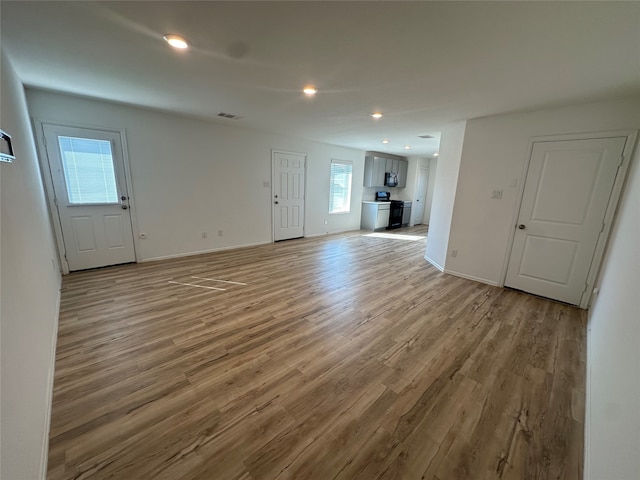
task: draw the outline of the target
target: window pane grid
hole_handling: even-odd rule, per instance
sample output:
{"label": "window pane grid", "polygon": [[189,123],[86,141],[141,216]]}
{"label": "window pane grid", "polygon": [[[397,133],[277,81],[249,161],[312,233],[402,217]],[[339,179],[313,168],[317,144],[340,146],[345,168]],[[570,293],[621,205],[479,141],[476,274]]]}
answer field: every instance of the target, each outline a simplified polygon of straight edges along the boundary
{"label": "window pane grid", "polygon": [[350,209],[352,180],[352,163],[348,162],[341,162],[332,160],[331,164],[330,183],[330,198],[329,213],[349,213]]}
{"label": "window pane grid", "polygon": [[59,136],[58,138],[68,195],[69,204],[110,204],[119,203],[111,145],[108,140],[101,140]]}

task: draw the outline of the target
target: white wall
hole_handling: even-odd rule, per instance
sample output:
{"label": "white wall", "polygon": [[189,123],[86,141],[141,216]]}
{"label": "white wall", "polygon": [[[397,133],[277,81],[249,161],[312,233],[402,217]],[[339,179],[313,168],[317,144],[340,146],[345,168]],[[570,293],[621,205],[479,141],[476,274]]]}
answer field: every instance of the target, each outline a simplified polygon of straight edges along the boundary
{"label": "white wall", "polygon": [[[264,187],[263,182],[271,182],[271,149],[308,153],[305,236],[359,229],[365,152],[315,142],[263,133],[228,125],[161,112],[83,98],[28,89],[27,94],[31,115],[44,121],[126,129],[138,231],[147,233],[147,239],[137,240],[137,254],[143,260],[267,242],[272,240],[271,208],[272,204],[271,187]],[[328,215],[330,162],[332,158],[353,161],[352,207],[350,214]],[[217,230],[223,230],[223,237],[217,236]],[[202,232],[207,232],[208,238],[202,240]]]}
{"label": "white wall", "polygon": [[1,379],[0,415],[1,435],[1,463],[0,478],[10,480],[45,478],[47,443],[59,301],[60,276],[58,272],[54,242],[44,196],[23,87],[3,51],[1,57],[1,98],[0,115],[3,129],[12,135],[16,159],[12,164],[1,163],[0,213],[0,241],[1,291],[0,295]]}
{"label": "white wall", "polygon": [[[640,97],[622,100],[543,110],[534,112],[494,116],[468,121],[465,136],[448,247],[458,251],[457,258],[447,257],[445,267],[447,271],[494,284],[501,284],[512,230],[519,189],[523,176],[523,168],[527,157],[530,138],[537,136],[640,128]],[[491,200],[492,190],[503,190],[502,200]]]}
{"label": "white wall", "polygon": [[431,213],[425,259],[442,270],[445,266],[449,241],[452,214],[454,207],[463,143],[465,136],[465,122],[459,122],[448,126],[441,131],[440,147],[433,194]]}
{"label": "white wall", "polygon": [[640,346],[640,196],[640,151],[637,148],[612,232],[598,283],[599,293],[595,298],[590,313],[588,332],[587,390],[588,394],[586,426],[587,430],[585,478],[592,480],[637,480],[640,476]]}

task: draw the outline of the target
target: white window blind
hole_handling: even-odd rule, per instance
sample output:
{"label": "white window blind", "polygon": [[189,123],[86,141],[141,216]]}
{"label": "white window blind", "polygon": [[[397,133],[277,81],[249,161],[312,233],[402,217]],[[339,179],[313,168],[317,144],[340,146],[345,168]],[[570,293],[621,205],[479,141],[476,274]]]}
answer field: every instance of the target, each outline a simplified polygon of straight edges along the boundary
{"label": "white window blind", "polygon": [[58,138],[68,195],[70,204],[105,204],[118,203],[118,195],[111,146],[110,141],[60,136]]}
{"label": "white window blind", "polygon": [[330,198],[329,213],[349,213],[350,209],[352,182],[352,163],[347,161],[331,160],[330,187]]}

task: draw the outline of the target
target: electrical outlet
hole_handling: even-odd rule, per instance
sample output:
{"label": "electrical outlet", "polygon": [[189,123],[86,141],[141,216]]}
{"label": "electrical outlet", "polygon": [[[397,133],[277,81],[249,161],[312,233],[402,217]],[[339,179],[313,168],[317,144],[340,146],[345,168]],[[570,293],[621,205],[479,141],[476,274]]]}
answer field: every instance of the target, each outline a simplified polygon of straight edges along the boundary
{"label": "electrical outlet", "polygon": [[207,237],[207,232],[202,232],[202,239],[206,239]]}
{"label": "electrical outlet", "polygon": [[459,250],[455,249],[451,251],[451,257],[457,257],[458,251]]}
{"label": "electrical outlet", "polygon": [[491,199],[502,199],[503,190],[493,190],[492,194]]}
{"label": "electrical outlet", "polygon": [[217,234],[219,237],[223,236],[223,230],[219,230],[218,229]]}
{"label": "electrical outlet", "polygon": [[147,238],[147,234],[142,232],[138,234],[138,237],[141,239],[145,239]]}
{"label": "electrical outlet", "polygon": [[264,188],[268,188],[271,187],[271,183],[268,181],[263,181],[263,186]]}

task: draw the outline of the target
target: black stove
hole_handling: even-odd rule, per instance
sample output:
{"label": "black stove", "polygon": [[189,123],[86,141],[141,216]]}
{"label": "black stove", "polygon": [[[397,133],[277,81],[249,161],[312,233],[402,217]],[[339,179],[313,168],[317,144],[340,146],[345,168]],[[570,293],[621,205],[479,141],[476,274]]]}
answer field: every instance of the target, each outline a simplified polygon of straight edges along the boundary
{"label": "black stove", "polygon": [[378,202],[383,202],[390,203],[390,210],[389,221],[387,229],[391,229],[400,228],[402,224],[403,210],[404,206],[404,202],[399,200],[390,200],[390,192],[386,191],[377,191],[374,199]]}
{"label": "black stove", "polygon": [[402,222],[404,205],[404,201],[395,200],[391,200],[389,220],[389,223],[387,228],[388,230],[402,227]]}

